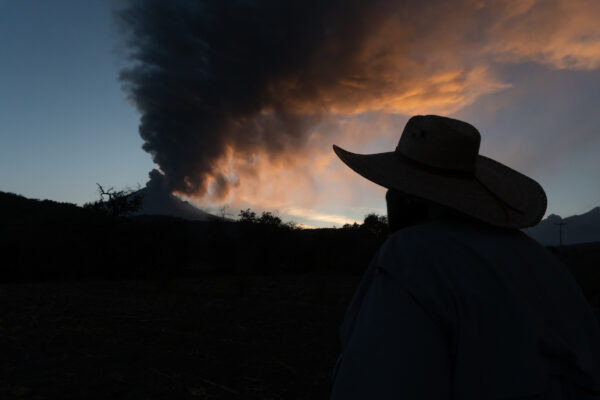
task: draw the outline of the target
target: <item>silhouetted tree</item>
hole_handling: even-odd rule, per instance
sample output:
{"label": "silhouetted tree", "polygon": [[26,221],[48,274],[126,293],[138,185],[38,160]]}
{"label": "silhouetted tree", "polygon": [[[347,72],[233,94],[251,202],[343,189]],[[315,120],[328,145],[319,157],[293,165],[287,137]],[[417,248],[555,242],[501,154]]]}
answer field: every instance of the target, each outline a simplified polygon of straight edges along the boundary
{"label": "silhouetted tree", "polygon": [[289,221],[285,223],[284,222],[282,226],[290,230],[298,230],[303,229],[294,221]]}
{"label": "silhouetted tree", "polygon": [[356,229],[360,228],[361,224],[360,226],[359,224],[355,222],[352,224],[347,223],[342,226],[343,229]]}
{"label": "silhouetted tree", "polygon": [[265,227],[282,228],[290,230],[295,230],[299,228],[296,222],[290,221],[284,223],[281,218],[274,213],[267,211],[261,213],[259,218],[256,213],[249,208],[245,210],[240,210],[239,215],[239,221],[246,224],[254,224],[259,225]]}
{"label": "silhouetted tree", "polygon": [[224,205],[218,209],[218,216],[222,221],[229,219],[229,218],[231,215],[231,213],[229,211],[229,207],[228,205]]}
{"label": "silhouetted tree", "polygon": [[386,216],[379,215],[375,213],[369,213],[365,218],[361,227],[374,235],[378,239],[383,239],[388,234],[389,230],[387,218]]}
{"label": "silhouetted tree", "polygon": [[282,219],[270,212],[262,212],[261,216],[258,220],[258,223],[265,225],[271,226],[278,227],[282,225]]}
{"label": "silhouetted tree", "polygon": [[131,189],[116,191],[113,187],[106,189],[101,185],[97,183],[100,199],[94,202],[84,204],[84,208],[95,211],[101,212],[113,218],[130,215],[134,213],[140,209],[143,201],[142,196],[136,193],[137,191]]}
{"label": "silhouetted tree", "polygon": [[238,215],[239,217],[239,221],[243,223],[254,223],[258,222],[258,220],[255,212],[248,208],[248,209],[244,210],[240,210],[239,214]]}

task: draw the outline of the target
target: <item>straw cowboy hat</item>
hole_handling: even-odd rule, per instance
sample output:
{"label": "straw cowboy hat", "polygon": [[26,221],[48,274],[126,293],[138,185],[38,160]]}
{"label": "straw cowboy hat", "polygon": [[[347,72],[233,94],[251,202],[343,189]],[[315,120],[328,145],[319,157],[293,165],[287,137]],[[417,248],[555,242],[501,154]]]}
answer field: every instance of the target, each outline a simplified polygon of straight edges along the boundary
{"label": "straw cowboy hat", "polygon": [[435,115],[418,116],[410,117],[403,131],[395,151],[375,154],[355,154],[333,145],[334,151],[343,162],[360,175],[382,186],[433,202],[490,225],[506,228],[522,228],[536,225],[546,212],[547,200],[543,188],[534,180],[498,162],[479,154],[480,134],[475,127],[463,121]]}

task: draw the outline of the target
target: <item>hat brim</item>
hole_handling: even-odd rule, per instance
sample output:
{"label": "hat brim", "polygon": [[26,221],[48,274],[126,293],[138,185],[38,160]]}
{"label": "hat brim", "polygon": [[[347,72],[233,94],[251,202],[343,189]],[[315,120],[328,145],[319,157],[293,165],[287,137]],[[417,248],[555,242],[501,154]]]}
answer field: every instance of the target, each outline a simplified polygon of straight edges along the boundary
{"label": "hat brim", "polygon": [[402,160],[395,152],[390,152],[371,154],[355,154],[333,144],[333,149],[339,158],[354,171],[376,184],[434,202],[491,225],[506,228],[524,228],[538,224],[546,211],[547,199],[544,190],[537,182],[505,165],[484,156],[478,155],[474,177],[438,174]]}

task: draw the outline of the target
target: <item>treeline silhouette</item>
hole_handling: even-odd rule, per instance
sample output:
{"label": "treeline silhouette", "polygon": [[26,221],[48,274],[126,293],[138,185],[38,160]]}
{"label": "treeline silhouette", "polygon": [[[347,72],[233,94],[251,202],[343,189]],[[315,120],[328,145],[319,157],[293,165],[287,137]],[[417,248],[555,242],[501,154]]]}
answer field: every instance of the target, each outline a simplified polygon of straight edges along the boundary
{"label": "treeline silhouette", "polygon": [[45,200],[41,201],[10,193],[0,192],[0,282],[26,282],[51,280],[110,279],[146,278],[167,281],[175,277],[208,274],[239,274],[244,275],[290,273],[325,272],[344,274],[362,274],[376,250],[387,236],[387,219],[375,214],[368,215],[362,224],[346,225],[342,228],[301,229],[293,223],[285,223],[273,213],[264,212],[260,215],[249,209],[240,211],[238,222],[219,217],[209,221],[190,221],[164,216],[132,216],[139,200],[125,192],[106,190],[100,186],[101,200],[81,206]]}

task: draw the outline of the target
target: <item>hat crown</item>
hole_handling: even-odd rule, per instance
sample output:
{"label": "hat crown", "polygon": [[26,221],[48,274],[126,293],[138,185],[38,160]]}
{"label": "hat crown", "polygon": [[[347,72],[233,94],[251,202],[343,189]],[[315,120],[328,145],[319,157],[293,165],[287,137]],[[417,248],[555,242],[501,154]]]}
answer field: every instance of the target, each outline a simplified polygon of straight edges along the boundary
{"label": "hat crown", "polygon": [[395,152],[414,161],[431,167],[445,170],[471,174],[475,172],[475,167],[480,145],[481,135],[475,127],[463,121],[435,115],[418,115],[410,118],[406,124]]}

